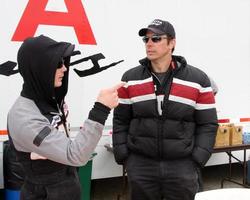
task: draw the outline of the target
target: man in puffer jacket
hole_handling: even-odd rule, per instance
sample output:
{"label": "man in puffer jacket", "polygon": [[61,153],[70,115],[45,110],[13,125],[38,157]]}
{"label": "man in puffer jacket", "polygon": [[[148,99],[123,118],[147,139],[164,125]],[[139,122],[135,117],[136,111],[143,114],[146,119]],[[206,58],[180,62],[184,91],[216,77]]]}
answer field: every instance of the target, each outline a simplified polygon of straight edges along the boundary
{"label": "man in puffer jacket", "polygon": [[213,149],[217,127],[218,127],[214,96],[208,76],[202,71],[197,68],[190,66],[183,57],[172,55],[176,42],[175,31],[173,26],[168,22],[156,18],[147,28],[143,28],[138,32],[145,44],[147,58],[140,60],[140,65],[125,72],[121,80],[127,84],[119,89],[118,93],[120,100],[119,106],[114,110],[113,127],[113,145],[116,162],[125,166],[127,172],[131,195],[131,200],[159,200],[163,198],[170,200],[192,200],[199,188],[198,179],[198,170],[205,165],[209,158]]}

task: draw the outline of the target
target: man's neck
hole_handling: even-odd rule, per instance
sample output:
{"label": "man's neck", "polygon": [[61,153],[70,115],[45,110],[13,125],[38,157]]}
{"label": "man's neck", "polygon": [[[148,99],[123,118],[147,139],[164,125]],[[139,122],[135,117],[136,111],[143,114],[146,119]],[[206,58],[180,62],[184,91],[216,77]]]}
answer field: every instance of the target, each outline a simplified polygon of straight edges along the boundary
{"label": "man's neck", "polygon": [[169,67],[172,60],[172,56],[168,56],[167,58],[160,60],[152,60],[151,63],[152,67],[154,72],[158,73],[162,73],[167,71]]}

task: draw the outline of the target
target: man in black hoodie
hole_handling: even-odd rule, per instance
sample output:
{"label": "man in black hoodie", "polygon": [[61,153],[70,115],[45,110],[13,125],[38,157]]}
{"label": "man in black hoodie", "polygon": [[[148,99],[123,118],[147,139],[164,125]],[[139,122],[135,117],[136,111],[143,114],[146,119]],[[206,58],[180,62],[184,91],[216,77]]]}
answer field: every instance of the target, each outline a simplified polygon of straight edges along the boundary
{"label": "man in black hoodie", "polygon": [[87,163],[101,136],[104,125],[111,109],[118,105],[117,89],[123,85],[122,83],[117,85],[112,88],[101,90],[93,107],[84,123],[82,128],[77,135],[74,140],[69,139],[66,124],[66,113],[64,107],[64,98],[67,92],[70,57],[75,54],[74,45],[66,42],[57,42],[48,37],[42,35],[40,36],[26,39],[21,46],[18,52],[18,69],[24,80],[23,87],[20,95],[9,112],[7,122],[10,142],[16,151],[18,161],[22,164],[26,177],[21,192],[21,200],[40,200],[44,199],[57,200],[80,200],[80,185],[75,166],[81,166]]}

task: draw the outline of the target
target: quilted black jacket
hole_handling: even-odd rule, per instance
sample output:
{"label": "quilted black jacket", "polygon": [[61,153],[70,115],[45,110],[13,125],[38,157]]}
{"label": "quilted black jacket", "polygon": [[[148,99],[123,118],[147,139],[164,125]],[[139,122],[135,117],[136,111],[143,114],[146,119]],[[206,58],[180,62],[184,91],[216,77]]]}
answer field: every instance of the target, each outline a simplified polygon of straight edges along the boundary
{"label": "quilted black jacket", "polygon": [[[114,110],[113,127],[113,143],[115,159],[118,164],[123,164],[126,159],[131,152],[149,157],[153,159],[163,160],[170,159],[176,159],[184,157],[190,157],[201,166],[204,166],[210,156],[213,149],[218,124],[214,97],[209,79],[204,72],[187,64],[185,58],[178,56],[173,56],[174,64],[166,88],[163,95],[156,95],[155,82],[150,67],[150,61],[146,58],[140,61],[140,66],[131,69],[124,73],[122,80],[128,83],[119,90],[120,105]],[[159,99],[163,99],[162,110],[162,114],[158,110]]]}

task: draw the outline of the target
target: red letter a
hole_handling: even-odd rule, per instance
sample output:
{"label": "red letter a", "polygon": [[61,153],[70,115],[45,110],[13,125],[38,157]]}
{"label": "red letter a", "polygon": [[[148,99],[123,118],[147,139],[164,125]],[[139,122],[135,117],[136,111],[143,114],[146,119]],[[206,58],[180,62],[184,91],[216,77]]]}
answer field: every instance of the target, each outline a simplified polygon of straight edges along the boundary
{"label": "red letter a", "polygon": [[12,38],[12,41],[22,41],[28,37],[34,36],[35,33],[39,24],[47,25],[68,26],[72,26],[74,29],[77,37],[80,44],[90,44],[95,45],[96,43],[94,36],[89,23],[83,6],[81,0],[65,0],[65,2],[68,12],[61,12],[47,11],[45,10],[48,0],[29,0],[28,5],[27,5],[22,17]]}

